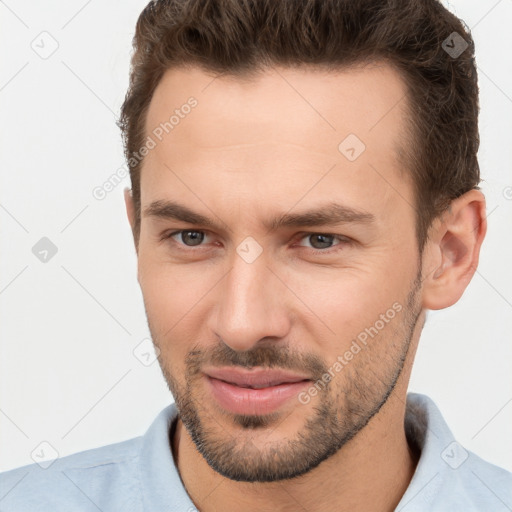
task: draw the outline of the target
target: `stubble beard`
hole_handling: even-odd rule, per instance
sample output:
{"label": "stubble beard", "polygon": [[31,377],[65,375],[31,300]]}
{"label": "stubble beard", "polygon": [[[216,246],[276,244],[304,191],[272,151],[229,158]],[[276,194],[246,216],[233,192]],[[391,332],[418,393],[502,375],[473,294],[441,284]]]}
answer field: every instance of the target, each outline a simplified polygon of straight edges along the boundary
{"label": "stubble beard", "polygon": [[[400,314],[404,315],[403,321],[394,326],[386,326],[390,335],[384,339],[381,333],[354,357],[352,361],[318,393],[316,404],[311,407],[311,413],[293,438],[281,438],[278,443],[265,443],[265,449],[258,448],[252,439],[262,446],[261,441],[285,422],[288,416],[279,411],[264,415],[219,414],[218,410],[207,408],[212,399],[197,397],[196,384],[202,377],[201,368],[205,362],[222,365],[272,367],[304,371],[319,378],[328,371],[329,366],[314,356],[298,354],[278,345],[259,346],[248,352],[236,352],[223,343],[207,353],[199,349],[191,350],[186,358],[185,387],[180,384],[166,365],[160,351],[159,362],[163,373],[177,406],[179,417],[199,452],[212,469],[231,480],[249,482],[270,482],[295,478],[310,471],[338,451],[361,431],[379,411],[393,392],[404,366],[421,310],[418,301],[421,269],[408,295],[405,306]],[[222,425],[227,419],[235,427],[227,429]],[[297,400],[297,407],[310,407]]]}

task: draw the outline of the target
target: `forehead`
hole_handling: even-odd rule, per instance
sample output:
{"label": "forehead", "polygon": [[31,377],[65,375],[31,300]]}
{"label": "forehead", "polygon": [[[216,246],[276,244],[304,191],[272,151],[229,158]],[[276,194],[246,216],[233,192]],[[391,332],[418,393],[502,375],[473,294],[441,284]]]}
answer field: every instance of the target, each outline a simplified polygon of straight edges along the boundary
{"label": "forehead", "polygon": [[180,110],[192,96],[198,104],[189,112],[193,121],[184,122],[189,116],[188,112],[172,121],[172,133],[163,133],[176,144],[187,143],[208,147],[215,147],[271,140],[276,133],[306,147],[329,146],[351,133],[373,146],[377,143],[391,150],[403,134],[407,101],[405,84],[396,70],[383,61],[332,71],[309,67],[295,68],[273,67],[250,77],[237,77],[229,75],[214,75],[196,67],[176,68],[165,72],[153,95],[146,119],[146,133],[151,133],[162,123],[168,122],[173,113]]}
{"label": "forehead", "polygon": [[[314,181],[322,179],[322,183],[315,186],[315,192],[329,193],[333,188],[356,191],[354,198],[363,200],[366,192],[372,193],[369,178],[381,189],[386,182],[394,188],[404,186],[396,181],[402,177],[401,162],[398,157],[399,146],[405,146],[404,128],[406,120],[407,90],[401,76],[385,62],[328,72],[320,69],[274,67],[250,78],[211,74],[195,67],[170,69],[163,76],[153,95],[146,119],[146,135],[155,141],[154,147],[145,158],[141,178],[141,201],[143,205],[169,195],[178,185],[185,193],[183,177],[199,189],[202,196],[236,197],[256,195],[260,198],[276,199],[280,192],[285,190],[297,200]],[[324,178],[326,171],[334,166],[337,171]],[[409,191],[397,191],[401,196],[411,196]]]}

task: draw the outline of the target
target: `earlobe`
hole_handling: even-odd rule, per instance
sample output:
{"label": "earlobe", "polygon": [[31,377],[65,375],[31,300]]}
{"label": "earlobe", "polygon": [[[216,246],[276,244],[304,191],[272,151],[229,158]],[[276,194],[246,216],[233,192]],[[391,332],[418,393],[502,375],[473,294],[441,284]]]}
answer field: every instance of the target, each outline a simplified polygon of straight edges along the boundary
{"label": "earlobe", "polygon": [[486,231],[485,198],[479,190],[471,190],[452,202],[450,208],[433,225],[427,246],[424,253],[423,264],[424,271],[423,282],[423,308],[433,310],[441,309],[451,306],[459,300],[475,273],[478,263],[480,250]]}

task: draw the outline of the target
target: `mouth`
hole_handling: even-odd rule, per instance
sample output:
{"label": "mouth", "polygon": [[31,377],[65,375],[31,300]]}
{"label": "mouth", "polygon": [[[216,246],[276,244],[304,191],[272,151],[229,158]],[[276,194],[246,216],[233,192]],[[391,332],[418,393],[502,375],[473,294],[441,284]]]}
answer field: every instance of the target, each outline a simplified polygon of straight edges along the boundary
{"label": "mouth", "polygon": [[204,371],[208,387],[215,400],[223,409],[233,413],[251,415],[268,414],[277,410],[292,398],[297,396],[302,389],[311,383],[311,379],[305,375],[277,369],[265,369],[259,368],[248,370],[229,367],[222,368],[212,368]]}
{"label": "mouth", "polygon": [[308,376],[280,369],[269,369],[257,368],[250,370],[228,367],[222,368],[213,368],[203,372],[208,376],[240,387],[258,389],[284,384],[300,382],[301,381],[310,380]]}

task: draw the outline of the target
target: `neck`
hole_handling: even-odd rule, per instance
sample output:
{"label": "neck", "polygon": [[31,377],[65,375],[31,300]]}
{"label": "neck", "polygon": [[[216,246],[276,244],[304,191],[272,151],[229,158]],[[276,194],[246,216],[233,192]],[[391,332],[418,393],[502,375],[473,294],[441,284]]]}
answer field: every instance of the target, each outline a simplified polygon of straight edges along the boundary
{"label": "neck", "polygon": [[386,512],[394,510],[405,492],[414,473],[420,454],[408,444],[404,428],[405,402],[405,392],[398,395],[395,390],[381,409],[359,433],[336,453],[308,473],[293,479],[267,483],[253,483],[233,481],[217,473],[207,464],[178,418],[175,433],[172,441],[173,453],[183,483],[190,497],[201,512],[242,509],[248,511],[295,511],[298,507],[307,510],[365,511],[370,510]]}

